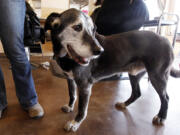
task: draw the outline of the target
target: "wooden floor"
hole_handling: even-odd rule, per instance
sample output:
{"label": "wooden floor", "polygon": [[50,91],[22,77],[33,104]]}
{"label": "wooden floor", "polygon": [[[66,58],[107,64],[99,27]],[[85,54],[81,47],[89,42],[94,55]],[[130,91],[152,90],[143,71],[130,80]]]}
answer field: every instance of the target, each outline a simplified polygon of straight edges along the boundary
{"label": "wooden floor", "polygon": [[[164,126],[160,127],[154,126],[151,123],[153,116],[157,114],[160,106],[160,101],[156,93],[149,82],[148,82],[147,78],[143,78],[140,84],[142,90],[142,94],[141,98],[129,106],[126,111],[120,111],[115,108],[114,104],[118,101],[122,101],[126,100],[129,96],[131,92],[130,84],[128,80],[114,81],[110,81],[100,82],[94,85],[92,94],[89,106],[87,118],[76,133],[68,133],[63,130],[63,127],[66,122],[74,117],[77,111],[77,104],[74,112],[67,114],[63,113],[60,108],[62,106],[68,102],[68,94],[66,81],[52,76],[50,71],[40,68],[33,70],[34,81],[35,81],[37,92],[39,96],[39,101],[43,106],[45,111],[45,115],[42,119],[38,120],[34,120],[30,119],[20,106],[16,97],[15,92],[12,76],[8,61],[4,58],[0,58],[0,64],[4,72],[5,79],[6,83],[8,103],[8,108],[3,119],[0,120],[0,135],[180,135],[180,79],[175,79],[170,77],[167,90],[169,94],[170,98],[168,116]],[[48,60],[40,59],[35,59],[33,62],[39,63]]]}

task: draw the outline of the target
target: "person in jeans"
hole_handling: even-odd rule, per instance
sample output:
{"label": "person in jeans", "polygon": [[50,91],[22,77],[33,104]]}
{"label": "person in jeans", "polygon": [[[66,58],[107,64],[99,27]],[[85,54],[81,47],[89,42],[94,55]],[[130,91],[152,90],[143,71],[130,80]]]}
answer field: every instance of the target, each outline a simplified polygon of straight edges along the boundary
{"label": "person in jeans", "polygon": [[[25,9],[26,11],[25,4],[25,0],[1,0],[0,3],[0,38],[3,45],[4,51],[11,64],[13,77],[15,85],[16,90],[16,94],[20,103],[24,110],[26,110],[31,118],[39,118],[43,116],[44,114],[43,108],[41,106],[38,102],[38,100],[35,88],[33,79],[32,77],[31,66],[28,60],[25,52],[23,40],[24,38],[24,29]],[[0,69],[0,118],[2,117],[2,113],[7,107],[6,90],[3,75],[1,68]]]}

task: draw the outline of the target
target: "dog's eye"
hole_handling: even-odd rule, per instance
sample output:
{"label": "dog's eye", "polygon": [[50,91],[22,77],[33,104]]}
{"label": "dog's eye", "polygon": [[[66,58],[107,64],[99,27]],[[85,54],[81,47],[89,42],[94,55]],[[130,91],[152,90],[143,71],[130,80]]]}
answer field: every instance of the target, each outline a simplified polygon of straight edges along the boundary
{"label": "dog's eye", "polygon": [[80,32],[82,29],[82,24],[77,24],[79,25],[75,25],[72,27],[75,31]]}

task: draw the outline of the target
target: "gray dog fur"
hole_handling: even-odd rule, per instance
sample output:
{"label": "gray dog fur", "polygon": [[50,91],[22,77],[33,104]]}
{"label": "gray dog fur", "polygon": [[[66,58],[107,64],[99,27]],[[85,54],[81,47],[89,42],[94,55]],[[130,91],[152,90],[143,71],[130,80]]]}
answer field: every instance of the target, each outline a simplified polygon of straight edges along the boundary
{"label": "gray dog fur", "polygon": [[[123,109],[139,98],[141,94],[139,85],[139,81],[147,71],[150,81],[160,97],[161,105],[159,112],[153,119],[153,123],[156,124],[161,125],[166,118],[167,114],[169,98],[167,94],[166,89],[169,74],[175,77],[180,77],[180,72],[172,68],[172,65],[174,58],[172,47],[167,39],[152,32],[146,31],[134,31],[108,36],[103,36],[96,33],[94,29],[95,27],[90,18],[80,11],[75,9],[70,9],[57,16],[52,19],[51,14],[47,20],[46,25],[50,24],[51,36],[53,41],[55,57],[57,61],[62,55],[62,48],[66,50],[66,55],[77,63],[77,65],[72,67],[71,70],[65,71],[66,76],[67,72],[71,74],[67,80],[68,82],[70,99],[69,104],[62,107],[62,111],[69,112],[73,111],[74,106],[76,99],[76,88],[78,91],[79,102],[78,107],[78,113],[74,120],[67,122],[64,128],[68,131],[76,131],[84,119],[86,118],[89,100],[91,93],[91,89],[94,83],[102,79],[112,76],[121,72],[128,72],[130,81],[132,88],[132,93],[129,99],[122,103],[116,103],[117,107]],[[55,70],[57,65],[61,67],[61,64],[54,63]],[[59,73],[61,74],[62,69]]]}

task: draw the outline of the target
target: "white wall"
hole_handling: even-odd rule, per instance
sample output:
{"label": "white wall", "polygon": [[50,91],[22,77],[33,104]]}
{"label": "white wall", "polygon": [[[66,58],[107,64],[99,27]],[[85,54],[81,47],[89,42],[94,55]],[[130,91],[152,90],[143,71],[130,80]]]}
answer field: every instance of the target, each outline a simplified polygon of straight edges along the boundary
{"label": "white wall", "polygon": [[41,7],[44,8],[52,8],[67,9],[69,6],[69,0],[41,0]]}
{"label": "white wall", "polygon": [[154,17],[157,17],[161,15],[161,12],[158,7],[157,0],[146,0],[145,2],[148,9],[149,10],[150,20],[154,19]]}
{"label": "white wall", "polygon": [[69,8],[69,0],[41,0],[41,12],[42,16],[40,17],[45,18],[52,12],[62,12],[67,9]]}
{"label": "white wall", "polygon": [[[175,0],[175,12],[174,10],[175,14],[177,14],[180,18],[180,0]],[[179,21],[178,33],[180,33],[180,23]]]}

